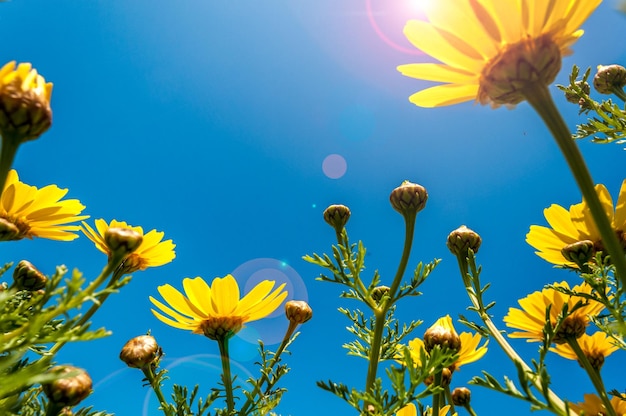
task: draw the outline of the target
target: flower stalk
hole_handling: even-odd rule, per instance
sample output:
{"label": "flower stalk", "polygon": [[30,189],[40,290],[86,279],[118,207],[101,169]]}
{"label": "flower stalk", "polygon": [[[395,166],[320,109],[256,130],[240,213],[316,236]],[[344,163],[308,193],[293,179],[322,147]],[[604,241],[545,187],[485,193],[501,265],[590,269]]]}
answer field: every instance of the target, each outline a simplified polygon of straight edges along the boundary
{"label": "flower stalk", "polygon": [[568,337],[566,340],[568,345],[572,348],[578,358],[578,361],[587,373],[606,409],[607,416],[617,416],[609,398],[598,370],[592,366],[589,360],[579,345],[578,340],[574,337]]}
{"label": "flower stalk", "polygon": [[556,107],[548,89],[545,85],[537,84],[528,84],[523,91],[524,96],[540,116],[549,129],[565,158],[591,213],[595,224],[601,236],[603,244],[608,252],[616,269],[616,275],[622,285],[626,287],[626,258],[622,247],[601,204],[595,189],[592,178],[580,151],[572,139],[571,134],[560,113]]}
{"label": "flower stalk", "polygon": [[217,341],[220,352],[222,367],[222,379],[225,389],[228,414],[229,415],[233,414],[234,410],[233,380],[231,372],[228,344],[230,336],[230,334],[225,334],[225,335],[217,337],[216,341]]}

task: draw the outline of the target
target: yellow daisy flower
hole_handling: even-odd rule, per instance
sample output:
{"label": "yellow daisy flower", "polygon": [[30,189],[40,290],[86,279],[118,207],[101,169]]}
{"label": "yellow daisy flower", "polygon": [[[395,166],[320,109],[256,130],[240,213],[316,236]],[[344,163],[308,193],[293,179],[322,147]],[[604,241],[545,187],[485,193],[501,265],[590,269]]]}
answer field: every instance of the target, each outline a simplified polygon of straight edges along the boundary
{"label": "yellow daisy flower", "polygon": [[[598,315],[604,308],[603,304],[576,296],[569,296],[551,288],[544,288],[541,292],[537,291],[518,301],[522,309],[510,308],[504,320],[507,326],[522,330],[508,334],[512,338],[527,338],[529,342],[543,340],[544,336],[543,332],[546,322],[546,310],[550,306],[550,322],[554,326],[565,304],[570,312],[578,302],[589,302],[574,311],[566,318],[557,332],[554,341],[558,344],[564,342],[567,337],[571,336],[580,337],[584,333],[589,321],[589,316]],[[593,288],[584,282],[571,289],[575,292],[589,294]],[[560,283],[554,283],[554,286],[569,289],[568,283],[564,281]]]}
{"label": "yellow daisy flower", "polygon": [[82,222],[82,231],[96,246],[101,251],[109,256],[111,255],[111,251],[107,246],[104,238],[106,231],[110,228],[121,228],[130,229],[140,234],[143,238],[141,245],[124,260],[121,271],[125,274],[132,273],[139,270],[144,270],[150,267],[156,267],[161,266],[170,262],[175,258],[175,244],[170,240],[162,241],[165,233],[154,230],[144,234],[142,227],[129,225],[123,221],[112,220],[109,224],[103,219],[97,219],[95,222],[96,230],[90,227],[86,222]]}
{"label": "yellow daisy flower", "polygon": [[[486,354],[488,340],[479,348],[479,344],[482,338],[479,334],[473,334],[469,332],[465,332],[457,334],[450,316],[446,315],[435,322],[425,333],[424,338],[428,338],[436,344],[441,345],[445,344],[449,348],[457,350],[459,356],[456,362],[450,366],[450,370],[453,371],[461,367],[461,365],[468,364],[476,361]],[[422,351],[426,351],[427,355],[432,348],[428,348],[423,340],[419,338],[415,338],[407,343],[412,360],[417,367],[422,365],[420,358]]]}
{"label": "yellow daisy flower", "polygon": [[258,284],[241,299],[238,283],[232,275],[228,275],[223,278],[216,277],[210,286],[200,277],[183,279],[184,295],[172,286],[168,284],[159,286],[158,290],[162,297],[170,306],[164,304],[152,297],[148,299],[169,318],[152,308],[153,314],[162,322],[173,327],[191,331],[197,334],[203,334],[213,340],[229,338],[240,330],[245,323],[254,321],[264,318],[276,310],[288,295],[284,283],[272,291],[275,285],[274,281],[264,280]]}
{"label": "yellow daisy flower", "polygon": [[88,218],[88,215],[79,215],[85,207],[77,199],[62,200],[69,190],[59,188],[55,185],[49,185],[39,189],[21,182],[15,170],[10,170],[0,199],[0,240],[16,240],[37,237],[63,241],[71,241],[79,236],[72,232],[80,229],[79,225],[70,225],[71,223]]}
{"label": "yellow daisy flower", "polygon": [[[604,362],[605,358],[620,348],[603,332],[599,331],[591,335],[583,334],[577,341],[583,352],[593,367],[597,369],[601,368]],[[569,344],[565,343],[561,344],[557,344],[555,348],[551,348],[550,350],[567,359],[574,360],[578,360],[578,357]]]}
{"label": "yellow daisy flower", "polygon": [[[582,242],[589,241],[591,254],[595,251],[600,251],[604,249],[600,234],[596,227],[586,202],[584,200],[580,203],[570,206],[569,211],[558,205],[554,204],[544,210],[544,215],[551,228],[533,225],[526,237],[526,241],[537,250],[536,254],[550,263],[572,267],[578,267],[576,263],[571,261],[572,257],[578,250],[568,253],[568,246]],[[626,245],[626,180],[623,180],[615,209],[611,196],[605,186],[600,184],[594,187],[612,227],[624,245]],[[568,254],[570,258],[566,258],[564,254]]]}
{"label": "yellow daisy flower", "polygon": [[[452,366],[454,370],[459,369],[462,365],[471,363],[477,361],[485,355],[487,351],[487,340],[482,346],[478,346],[482,338],[479,334],[473,334],[469,332],[464,332],[459,335],[461,346],[458,352],[459,356],[456,362]],[[419,338],[416,338],[408,342],[408,345],[411,357],[416,366],[420,366],[421,364],[420,355],[422,350],[425,350],[425,346],[423,340]]]}
{"label": "yellow daisy flower", "polygon": [[[405,406],[397,412],[396,411],[396,416],[417,416],[417,411],[416,407],[413,403],[409,403],[409,404]],[[446,416],[448,413],[451,406],[447,405],[440,408],[439,412],[439,416]],[[457,414],[456,412],[451,416],[456,416]],[[428,413],[432,415],[432,412]]]}
{"label": "yellow daisy flower", "polygon": [[[601,398],[594,394],[584,394],[584,402],[576,404],[570,403],[570,408],[580,415],[583,416],[607,415],[606,407],[603,404]],[[626,416],[626,397],[621,397],[613,396],[610,401],[613,408],[617,416]]]}
{"label": "yellow daisy flower", "polygon": [[554,80],[561,67],[561,57],[571,53],[570,46],[584,33],[579,28],[602,0],[558,0],[546,1],[524,0],[438,0],[425,10],[428,21],[410,20],[405,27],[404,34],[413,45],[442,63],[421,63],[402,65],[397,68],[404,75],[418,79],[445,83],[418,92],[410,97],[410,102],[423,107],[433,107],[450,105],[472,100],[495,106],[503,104],[514,105],[524,100],[524,89],[529,85],[539,83],[545,86]]}
{"label": "yellow daisy flower", "polygon": [[20,142],[35,139],[51,126],[52,114],[50,107],[50,101],[52,90],[52,83],[46,83],[44,78],[33,69],[30,63],[21,63],[16,66],[16,62],[12,61],[0,68],[0,133],[5,139],[10,138]]}

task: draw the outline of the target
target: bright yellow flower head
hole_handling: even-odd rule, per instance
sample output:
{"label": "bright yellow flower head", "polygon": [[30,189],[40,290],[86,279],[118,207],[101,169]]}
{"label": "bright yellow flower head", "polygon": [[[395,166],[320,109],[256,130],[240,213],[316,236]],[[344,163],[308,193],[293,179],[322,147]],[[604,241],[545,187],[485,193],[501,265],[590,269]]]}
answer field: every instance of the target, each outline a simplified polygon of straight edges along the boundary
{"label": "bright yellow flower head", "polygon": [[[594,394],[584,394],[584,403],[570,404],[570,408],[580,415],[591,416],[602,415],[606,415],[607,411],[600,398]],[[626,416],[626,397],[621,397],[613,396],[610,401],[613,408],[617,416]]]}
{"label": "bright yellow flower head", "polygon": [[68,225],[89,217],[85,215],[79,215],[85,207],[76,199],[62,200],[69,190],[59,188],[55,185],[49,185],[39,189],[21,182],[16,171],[12,169],[8,174],[4,189],[0,198],[0,241],[15,240],[37,237],[63,241],[71,241],[79,236],[72,232],[80,229],[79,225]]}
{"label": "bright yellow flower head", "polygon": [[[396,416],[417,416],[417,411],[416,407],[413,403],[409,403],[409,404],[405,406],[396,413]],[[440,408],[439,412],[439,416],[447,416],[448,413],[451,406],[447,405]],[[457,414],[456,412],[451,416],[456,416]]]}
{"label": "bright yellow flower head", "polygon": [[245,323],[255,321],[266,317],[279,307],[288,294],[284,289],[284,283],[272,291],[275,285],[274,281],[264,280],[258,284],[241,299],[238,283],[232,275],[228,275],[223,278],[216,277],[210,286],[200,277],[183,279],[184,295],[172,286],[168,284],[157,287],[158,291],[169,306],[164,304],[152,297],[148,299],[162,312],[170,317],[165,316],[152,308],[153,314],[161,321],[173,327],[191,331],[197,334],[203,334],[211,339],[229,338],[240,330]]}
{"label": "bright yellow flower head", "polygon": [[30,63],[22,63],[16,66],[16,62],[12,61],[0,68],[0,134],[5,138],[10,138],[20,142],[35,139],[51,126],[52,114],[50,107],[50,101],[52,89],[52,83],[46,83],[44,78],[33,69]]}
{"label": "bright yellow flower head", "polygon": [[[593,244],[593,250],[604,250],[600,234],[596,227],[586,202],[584,200],[580,203],[570,206],[569,211],[558,205],[554,204],[544,210],[544,215],[551,228],[533,225],[526,237],[526,241],[537,250],[536,254],[550,263],[574,267],[578,267],[575,263],[565,258],[562,251],[568,245],[588,240]],[[614,230],[622,242],[626,246],[626,179],[621,186],[617,203],[614,209],[612,197],[604,185],[596,185],[595,189]]]}
{"label": "bright yellow flower head", "polygon": [[546,86],[553,81],[561,67],[561,57],[571,53],[569,47],[584,33],[579,28],[602,0],[557,0],[547,1],[525,0],[436,0],[426,11],[428,21],[410,20],[403,31],[411,44],[442,63],[421,63],[402,65],[397,68],[404,75],[418,79],[445,83],[418,92],[410,97],[410,101],[419,106],[430,107],[450,105],[472,100],[485,104],[490,103],[495,106],[502,104],[514,105],[522,101],[524,87],[538,82]]}
{"label": "bright yellow flower head", "polygon": [[125,222],[121,221],[113,220],[108,224],[104,219],[98,219],[95,221],[96,231],[83,221],[81,230],[96,246],[101,251],[109,256],[111,255],[111,251],[105,241],[105,233],[110,228],[124,228],[132,230],[143,236],[143,240],[138,248],[124,260],[122,270],[125,274],[153,267],[161,266],[170,262],[175,258],[175,244],[170,240],[162,241],[165,233],[154,230],[144,234],[142,227],[129,225]]}
{"label": "bright yellow flower head", "polygon": [[[546,310],[550,306],[550,321],[553,327],[566,303],[570,312],[578,302],[587,302],[584,298],[576,296],[570,296],[550,288],[545,288],[541,292],[537,291],[518,301],[522,309],[510,308],[504,320],[507,326],[522,330],[508,334],[512,338],[527,338],[529,342],[543,340],[544,336],[543,331],[546,324]],[[581,336],[589,322],[589,316],[596,316],[605,308],[602,304],[589,300],[588,303],[578,308],[566,318],[556,335],[555,342],[560,343],[565,341],[565,337],[574,335]],[[578,293],[591,293],[592,288],[584,281],[581,285],[575,286],[572,290]],[[568,283],[564,281],[560,283],[554,283],[554,286],[569,289]]]}
{"label": "bright yellow flower head", "polygon": [[[458,350],[459,357],[456,362],[451,366],[451,370],[456,370],[462,365],[471,363],[476,361],[486,354],[487,350],[487,341],[479,348],[479,344],[482,338],[479,334],[473,334],[469,332],[464,332],[458,335],[460,346]],[[427,350],[423,340],[419,338],[415,338],[408,342],[409,351],[411,355],[412,360],[417,367],[422,365],[420,358],[421,352]],[[435,322],[428,330],[439,327],[444,328],[451,333],[456,334],[452,321],[448,314]]]}
{"label": "bright yellow flower head", "polygon": [[[577,341],[583,352],[593,367],[597,369],[601,368],[604,362],[605,358],[620,348],[603,332],[599,331],[590,336],[584,333]],[[554,348],[549,349],[565,358],[572,360],[578,360],[578,357],[569,344],[565,343],[563,344],[559,344]]]}

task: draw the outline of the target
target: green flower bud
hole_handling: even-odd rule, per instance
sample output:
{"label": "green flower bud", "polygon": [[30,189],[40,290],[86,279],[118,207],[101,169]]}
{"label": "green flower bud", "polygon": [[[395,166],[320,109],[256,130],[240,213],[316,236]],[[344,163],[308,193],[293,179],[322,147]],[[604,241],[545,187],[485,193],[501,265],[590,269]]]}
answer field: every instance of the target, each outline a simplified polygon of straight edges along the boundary
{"label": "green flower bud", "polygon": [[350,217],[351,213],[348,207],[344,205],[331,205],[323,212],[324,220],[339,233],[341,232],[347,223]]}
{"label": "green flower bud", "polygon": [[155,337],[148,335],[141,335],[130,340],[125,344],[120,353],[120,359],[130,367],[135,368],[143,368],[153,363],[157,363],[163,354],[161,348],[157,343]]}
{"label": "green flower bud", "polygon": [[291,322],[297,324],[302,324],[306,322],[312,318],[313,313],[311,307],[304,301],[291,300],[285,303],[285,311],[287,319]]}
{"label": "green flower bud", "polygon": [[469,389],[465,387],[457,387],[452,392],[452,400],[454,405],[464,407],[469,405],[471,397],[471,393]]}
{"label": "green flower bud", "polygon": [[414,216],[425,207],[428,196],[426,189],[420,185],[409,182],[405,180],[401,185],[393,190],[390,195],[390,201],[393,208],[405,217],[410,217]]}
{"label": "green flower bud", "polygon": [[[580,100],[583,98],[580,98],[578,94],[570,91],[566,91],[565,93],[565,97],[567,101],[575,104],[579,104],[580,106]],[[590,92],[590,85],[586,82],[581,81],[583,80],[579,80],[575,82],[575,85],[579,87],[582,91],[584,93],[588,95]]]}
{"label": "green flower bud", "polygon": [[595,245],[593,241],[587,240],[583,240],[575,243],[570,244],[564,247],[561,251],[562,255],[569,261],[573,262],[580,266],[586,263],[591,260],[595,253]]}
{"label": "green flower bud", "polygon": [[105,243],[109,249],[112,257],[118,257],[125,258],[139,248],[143,240],[143,236],[134,230],[127,228],[112,227],[107,229],[104,235],[104,239]]}
{"label": "green flower bud", "polygon": [[15,240],[19,239],[20,232],[17,226],[11,222],[5,219],[0,217],[0,241],[8,241]]}
{"label": "green flower bud", "polygon": [[453,326],[452,321],[449,315],[448,315],[437,320],[425,333],[423,338],[425,351],[430,352],[435,346],[439,346],[442,349],[449,349],[458,352],[461,347],[461,341],[459,336]]}
{"label": "green flower bud", "polygon": [[29,262],[25,260],[21,260],[17,265],[14,270],[13,276],[16,287],[20,290],[36,291],[45,288],[48,278]]}
{"label": "green flower bud", "polygon": [[463,225],[450,233],[447,239],[446,245],[451,252],[456,256],[466,257],[470,248],[475,253],[477,253],[482,241],[480,235]]}
{"label": "green flower bud", "polygon": [[381,301],[384,296],[389,293],[390,289],[388,286],[379,286],[374,288],[372,292],[372,296],[373,300],[377,302],[377,303]]}
{"label": "green flower bud", "polygon": [[53,367],[48,371],[58,373],[61,375],[72,373],[78,373],[72,376],[58,379],[51,382],[42,384],[43,391],[51,402],[59,406],[75,406],[87,397],[92,392],[92,380],[86,371],[72,366],[67,365]]}
{"label": "green flower bud", "polygon": [[610,65],[606,66],[600,65],[597,68],[597,72],[593,80],[594,87],[600,94],[613,94],[614,89],[622,89],[626,84],[626,68],[619,65]]}

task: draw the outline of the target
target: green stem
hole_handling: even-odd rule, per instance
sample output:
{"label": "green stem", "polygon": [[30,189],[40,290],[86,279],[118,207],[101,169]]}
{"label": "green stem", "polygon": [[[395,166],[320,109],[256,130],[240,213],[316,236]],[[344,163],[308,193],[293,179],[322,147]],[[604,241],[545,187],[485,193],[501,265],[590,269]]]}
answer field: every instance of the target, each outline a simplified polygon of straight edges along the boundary
{"label": "green stem", "polygon": [[453,402],[450,387],[448,384],[446,387],[445,385],[445,394],[447,401],[447,402],[450,406],[449,414],[452,415],[456,414],[455,413],[455,406]]}
{"label": "green stem", "polygon": [[606,409],[608,416],[617,416],[607,394],[603,382],[597,369],[593,367],[587,357],[582,350],[576,338],[572,337],[568,337],[566,341],[578,357],[578,361],[585,370],[599,395]]}
{"label": "green stem", "polygon": [[20,142],[16,140],[9,137],[2,137],[2,147],[0,153],[0,196],[2,195],[8,174],[11,168],[15,156],[19,147]]}
{"label": "green stem", "polygon": [[226,394],[226,399],[227,405],[228,415],[232,415],[234,412],[234,398],[233,391],[232,378],[230,366],[230,362],[228,346],[228,339],[225,335],[224,337],[218,337],[217,342],[219,347],[223,371],[222,378]]}
{"label": "green stem", "polygon": [[393,305],[394,298],[405,272],[411,252],[415,226],[416,214],[403,216],[405,220],[405,238],[403,251],[399,265],[393,281],[389,291],[388,301],[381,305],[380,309],[374,310],[375,321],[373,338],[371,344],[365,391],[370,392],[373,388],[376,379],[378,366],[380,357],[381,343],[386,322],[385,318],[388,311]]}
{"label": "green stem", "polygon": [[[270,361],[268,366],[270,370],[279,362],[280,356],[289,343],[294,332],[298,325],[298,324],[290,320],[289,326],[278,349],[277,350]],[[263,384],[269,381],[267,373],[263,372],[259,381],[240,410],[238,415],[244,416],[252,405],[255,397],[261,392]]]}
{"label": "green stem", "polygon": [[[437,416],[439,415],[439,411],[441,407],[441,392],[440,392],[433,394],[432,414],[433,416]],[[440,371],[434,375],[434,379],[433,384],[436,386],[441,387],[442,379],[442,372]]]}
{"label": "green stem", "polygon": [[154,392],[161,406],[161,408],[166,416],[171,416],[170,405],[166,400],[161,390],[161,386],[158,382],[156,377],[154,373],[154,368],[152,364],[149,364],[141,369]]}
{"label": "green stem", "polygon": [[[517,353],[504,337],[499,329],[495,325],[486,311],[482,299],[475,293],[480,290],[480,286],[474,289],[471,284],[469,274],[469,269],[467,259],[461,255],[457,255],[457,259],[465,287],[469,298],[476,311],[481,319],[485,324],[491,337],[498,343],[501,348],[509,358],[523,368],[524,373],[528,375],[529,379],[537,389],[541,392],[547,391],[547,399],[551,405],[556,407],[561,415],[568,415],[566,407],[563,401],[549,388],[544,388],[540,378],[536,376],[532,370]],[[569,415],[575,415],[571,411]]]}
{"label": "green stem", "polygon": [[612,91],[615,95],[623,101],[626,101],[626,94],[622,88],[615,86],[613,86]]}
{"label": "green stem", "polygon": [[[111,258],[99,276],[92,282],[88,286],[83,293],[86,295],[84,297],[76,298],[69,302],[66,308],[62,311],[52,311],[57,315],[73,309],[82,303],[85,298],[91,297],[96,290],[110,274],[118,270],[119,266],[124,259],[123,257],[119,258]],[[83,325],[95,312],[106,298],[106,296],[101,296],[97,299],[100,301],[94,304],[87,313],[89,314],[85,320],[85,316],[78,322],[77,327]],[[68,341],[59,341],[53,345],[48,354],[52,358]],[[115,274],[114,274],[111,282],[115,278]],[[48,319],[52,319],[55,316],[52,316]],[[107,287],[111,285],[110,281]],[[105,299],[98,299],[102,297]]]}
{"label": "green stem", "polygon": [[477,416],[477,415],[473,409],[470,404],[468,404],[463,407],[469,412],[470,416]]}
{"label": "green stem", "polygon": [[571,136],[570,132],[561,115],[557,109],[547,87],[540,84],[532,84],[522,92],[526,99],[542,118],[556,141],[567,162],[593,218],[593,220],[600,235],[604,246],[608,252],[616,269],[616,274],[622,285],[626,287],[626,258],[622,247],[614,231],[595,190],[593,181],[581,153]]}

